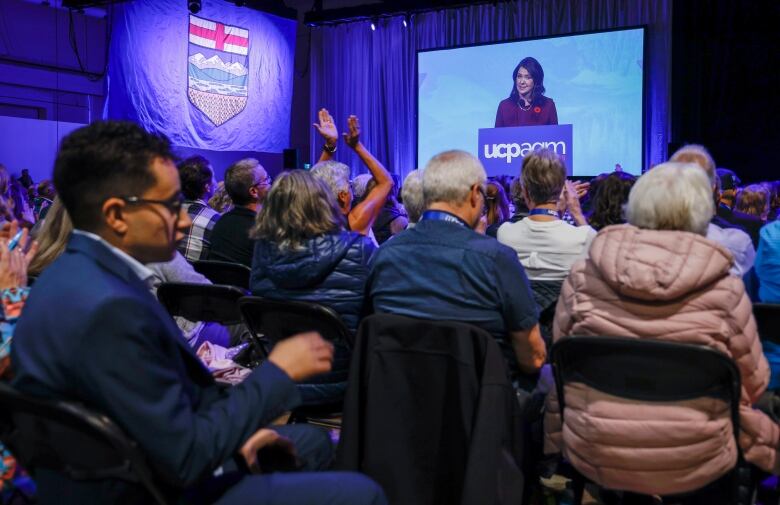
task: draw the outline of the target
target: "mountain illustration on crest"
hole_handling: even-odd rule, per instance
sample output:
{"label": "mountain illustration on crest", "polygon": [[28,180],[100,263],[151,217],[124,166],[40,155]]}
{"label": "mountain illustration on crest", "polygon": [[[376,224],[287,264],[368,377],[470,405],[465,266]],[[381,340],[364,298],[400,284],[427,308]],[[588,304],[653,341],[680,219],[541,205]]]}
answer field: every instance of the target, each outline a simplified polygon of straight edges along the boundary
{"label": "mountain illustration on crest", "polygon": [[234,62],[229,65],[222,61],[218,54],[207,59],[200,52],[189,57],[189,62],[201,70],[212,69],[220,70],[235,76],[244,76],[248,74],[248,69],[238,62]]}

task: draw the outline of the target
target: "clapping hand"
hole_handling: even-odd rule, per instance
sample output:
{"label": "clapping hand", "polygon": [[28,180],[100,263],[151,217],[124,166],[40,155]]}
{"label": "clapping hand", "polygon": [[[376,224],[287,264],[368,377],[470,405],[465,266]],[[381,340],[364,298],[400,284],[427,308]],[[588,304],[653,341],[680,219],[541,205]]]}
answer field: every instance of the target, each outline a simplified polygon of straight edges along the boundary
{"label": "clapping hand", "polygon": [[359,142],[360,132],[360,128],[358,118],[354,115],[350,115],[348,119],[348,132],[345,132],[342,134],[346,143],[352,148],[356,148]]}
{"label": "clapping hand", "polygon": [[586,194],[589,186],[588,183],[578,183],[566,180],[559,199],[558,206],[559,213],[562,213],[567,210],[578,226],[588,225],[582,211],[579,200],[581,196]]}
{"label": "clapping hand", "polygon": [[314,123],[313,125],[322,136],[329,147],[335,147],[338,140],[338,131],[331,115],[324,107],[318,113],[318,117],[319,123]]}
{"label": "clapping hand", "polygon": [[38,245],[36,241],[30,241],[27,229],[23,229],[21,237],[16,247],[12,250],[9,249],[10,243],[13,237],[17,234],[19,227],[18,223],[14,221],[10,223],[5,223],[0,230],[0,289],[5,289],[17,287],[23,287],[27,285],[27,268],[29,263],[38,251]]}

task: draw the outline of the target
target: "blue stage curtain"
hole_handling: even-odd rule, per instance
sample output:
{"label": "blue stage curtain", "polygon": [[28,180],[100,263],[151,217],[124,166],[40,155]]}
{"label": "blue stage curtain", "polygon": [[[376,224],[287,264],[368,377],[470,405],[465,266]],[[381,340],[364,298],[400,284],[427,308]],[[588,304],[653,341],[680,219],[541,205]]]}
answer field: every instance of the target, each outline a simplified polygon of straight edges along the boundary
{"label": "blue stage curtain", "polygon": [[176,146],[223,151],[280,152],[289,145],[289,136],[296,23],[221,0],[204,1],[196,17],[191,16],[184,0],[136,0],[117,5],[112,29],[108,78],[108,95],[105,118],[134,120],[149,130],[166,134]]}
{"label": "blue stage curtain", "polygon": [[[370,29],[370,20],[313,28],[311,62],[311,118],[315,119],[318,108],[326,107],[334,116],[340,129],[344,130],[348,114],[357,114],[363,130],[363,142],[391,171],[403,177],[416,167],[416,51],[454,46],[643,25],[648,25],[647,52],[646,129],[648,140],[645,145],[646,169],[665,160],[669,133],[669,85],[671,65],[671,0],[646,1],[642,0],[524,0],[444,10],[415,15],[409,27],[404,27],[402,16],[380,20],[376,32]],[[351,166],[354,175],[365,171],[357,156],[343,148],[337,157]],[[311,158],[318,159],[322,143],[317,131],[311,131]],[[423,167],[427,160],[418,160]]]}

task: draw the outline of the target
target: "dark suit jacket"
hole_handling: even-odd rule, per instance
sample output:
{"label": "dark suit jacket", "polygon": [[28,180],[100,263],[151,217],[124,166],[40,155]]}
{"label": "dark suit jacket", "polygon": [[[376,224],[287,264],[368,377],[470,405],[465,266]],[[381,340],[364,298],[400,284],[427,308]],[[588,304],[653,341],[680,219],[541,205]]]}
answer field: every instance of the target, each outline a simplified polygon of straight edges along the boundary
{"label": "dark suit jacket", "polygon": [[[231,458],[240,446],[251,434],[300,401],[294,382],[273,364],[266,363],[257,369],[240,385],[226,390],[217,387],[210,374],[182,338],[175,323],[127,264],[101,242],[75,233],[70,239],[66,252],[42,273],[30,295],[15,332],[12,359],[15,387],[30,394],[60,399],[77,400],[108,415],[139,443],[156,470],[168,485],[181,488],[193,484]],[[81,494],[83,504],[100,495],[108,503],[117,486],[99,482],[85,486],[53,477],[49,480],[36,478],[41,494],[69,496]]]}

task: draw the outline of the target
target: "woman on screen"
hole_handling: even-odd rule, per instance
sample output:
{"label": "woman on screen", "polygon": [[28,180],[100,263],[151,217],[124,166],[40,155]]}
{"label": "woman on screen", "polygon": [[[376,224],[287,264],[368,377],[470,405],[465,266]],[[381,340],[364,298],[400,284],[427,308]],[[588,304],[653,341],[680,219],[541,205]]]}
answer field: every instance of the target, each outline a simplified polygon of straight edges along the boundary
{"label": "woman on screen", "polygon": [[544,72],[538,61],[532,57],[526,57],[520,61],[513,73],[513,86],[509,97],[499,103],[494,127],[526,126],[539,125],[554,125],[558,124],[557,112],[554,101],[544,95],[545,89],[543,84]]}

